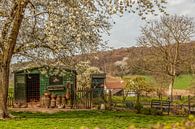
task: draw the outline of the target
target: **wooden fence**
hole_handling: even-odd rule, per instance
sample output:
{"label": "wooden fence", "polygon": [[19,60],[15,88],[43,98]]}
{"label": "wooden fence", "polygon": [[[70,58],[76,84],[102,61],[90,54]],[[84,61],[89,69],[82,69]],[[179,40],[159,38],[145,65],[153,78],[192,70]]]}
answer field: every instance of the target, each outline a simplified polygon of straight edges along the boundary
{"label": "wooden fence", "polygon": [[[74,108],[80,108],[87,109],[91,109],[95,104],[94,94],[96,93],[95,89],[91,88],[87,88],[81,87],[82,88],[77,88],[76,93],[74,96],[74,100],[73,102]],[[117,101],[114,101],[114,96],[110,89],[109,93],[105,94],[104,95],[104,99],[105,97],[107,101],[103,101],[107,103],[109,107],[117,108],[119,105],[119,108],[128,108],[128,103],[126,103],[122,100],[123,96],[123,95],[117,97],[122,98]],[[187,110],[189,114],[194,113],[195,113],[195,96],[188,96],[187,100],[182,103],[178,105],[176,105],[179,110],[179,108],[183,109],[182,108]],[[9,107],[13,107],[14,101],[14,94],[13,92],[9,92],[8,95],[7,106]],[[148,102],[141,102],[144,106],[145,107],[150,107],[151,104],[149,100]],[[174,106],[172,102],[169,108],[174,109]],[[100,95],[99,98],[101,97]]]}
{"label": "wooden fence", "polygon": [[189,115],[190,114],[195,114],[195,96],[188,96],[187,101],[183,102],[183,104],[181,104],[181,108],[183,108],[187,109]]}
{"label": "wooden fence", "polygon": [[[76,93],[74,97],[75,98],[73,102],[74,107],[77,108],[83,108],[88,109],[92,108],[92,103],[93,89],[89,88],[77,88]],[[9,92],[8,94],[7,101],[7,106],[9,107],[13,107],[14,103],[14,94],[13,92]]]}
{"label": "wooden fence", "polygon": [[90,88],[84,88],[80,87],[82,88],[77,88],[76,95],[76,106],[77,108],[81,108],[90,109],[92,106],[92,102],[93,90]]}
{"label": "wooden fence", "polygon": [[13,92],[10,92],[8,93],[7,104],[8,107],[13,107],[14,99],[14,93]]}

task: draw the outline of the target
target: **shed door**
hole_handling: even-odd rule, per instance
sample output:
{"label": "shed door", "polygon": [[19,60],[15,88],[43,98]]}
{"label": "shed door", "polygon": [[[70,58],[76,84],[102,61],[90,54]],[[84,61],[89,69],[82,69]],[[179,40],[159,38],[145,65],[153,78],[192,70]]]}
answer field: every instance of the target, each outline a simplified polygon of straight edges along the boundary
{"label": "shed door", "polygon": [[24,102],[25,104],[26,100],[26,80],[25,75],[15,75],[15,93],[14,91],[15,97],[15,101],[18,102]]}
{"label": "shed door", "polygon": [[26,78],[27,88],[27,102],[34,101],[39,101],[40,97],[40,83],[39,74],[28,74]]}

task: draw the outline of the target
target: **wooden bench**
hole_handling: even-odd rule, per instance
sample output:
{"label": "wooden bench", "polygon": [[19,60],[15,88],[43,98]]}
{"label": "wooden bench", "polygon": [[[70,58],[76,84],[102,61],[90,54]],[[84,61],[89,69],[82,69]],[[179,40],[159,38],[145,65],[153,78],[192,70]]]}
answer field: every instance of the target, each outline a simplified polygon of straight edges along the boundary
{"label": "wooden bench", "polygon": [[163,101],[159,100],[152,100],[151,103],[151,108],[159,110],[163,112],[165,111],[166,112],[169,114],[170,110],[170,104],[171,102],[170,101],[162,100]]}
{"label": "wooden bench", "polygon": [[195,107],[190,107],[189,112],[191,114],[195,114]]}

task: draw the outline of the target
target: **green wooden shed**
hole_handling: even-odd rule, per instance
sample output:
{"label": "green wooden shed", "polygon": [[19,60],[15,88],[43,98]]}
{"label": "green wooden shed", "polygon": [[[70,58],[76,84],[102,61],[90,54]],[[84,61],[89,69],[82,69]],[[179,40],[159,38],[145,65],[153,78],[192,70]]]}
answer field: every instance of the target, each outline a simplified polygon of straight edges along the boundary
{"label": "green wooden shed", "polygon": [[75,93],[76,89],[76,76],[77,74],[75,70],[73,70],[61,67],[59,68],[53,68],[37,67],[38,68],[34,68],[19,70],[14,72],[14,96],[16,104],[18,102],[23,103],[35,101],[36,102],[40,101],[40,97],[43,96],[45,91],[49,92],[53,94],[60,95],[64,95],[69,88],[72,93]]}
{"label": "green wooden shed", "polygon": [[93,97],[95,98],[96,97],[103,96],[104,92],[104,87],[105,83],[106,75],[105,73],[102,73],[98,74],[91,74],[91,80],[92,84],[91,82],[91,87],[93,90]]}

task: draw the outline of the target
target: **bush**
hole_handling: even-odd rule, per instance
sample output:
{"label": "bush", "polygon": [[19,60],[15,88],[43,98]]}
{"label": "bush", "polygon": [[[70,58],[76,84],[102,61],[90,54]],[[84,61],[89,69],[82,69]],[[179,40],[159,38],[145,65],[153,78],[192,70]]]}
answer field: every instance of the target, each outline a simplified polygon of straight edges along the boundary
{"label": "bush", "polygon": [[151,115],[151,109],[149,108],[143,108],[141,112],[143,114],[147,115]]}
{"label": "bush", "polygon": [[149,108],[143,108],[141,111],[142,114],[147,115],[162,115],[162,111],[157,109]]}
{"label": "bush", "polygon": [[95,105],[99,105],[105,103],[103,99],[99,97],[95,98],[93,98],[93,104]]}
{"label": "bush", "polygon": [[142,108],[143,108],[143,105],[140,103],[136,103],[134,107],[137,111],[137,113],[140,113]]}
{"label": "bush", "polygon": [[174,105],[172,109],[172,113],[175,115],[186,115],[187,114],[187,110],[186,109],[181,107],[178,105]]}
{"label": "bush", "polygon": [[153,115],[162,115],[162,111],[158,109],[151,108],[150,111],[152,116]]}
{"label": "bush", "polygon": [[133,102],[129,101],[126,101],[125,104],[127,108],[132,109],[134,108],[134,106]]}

